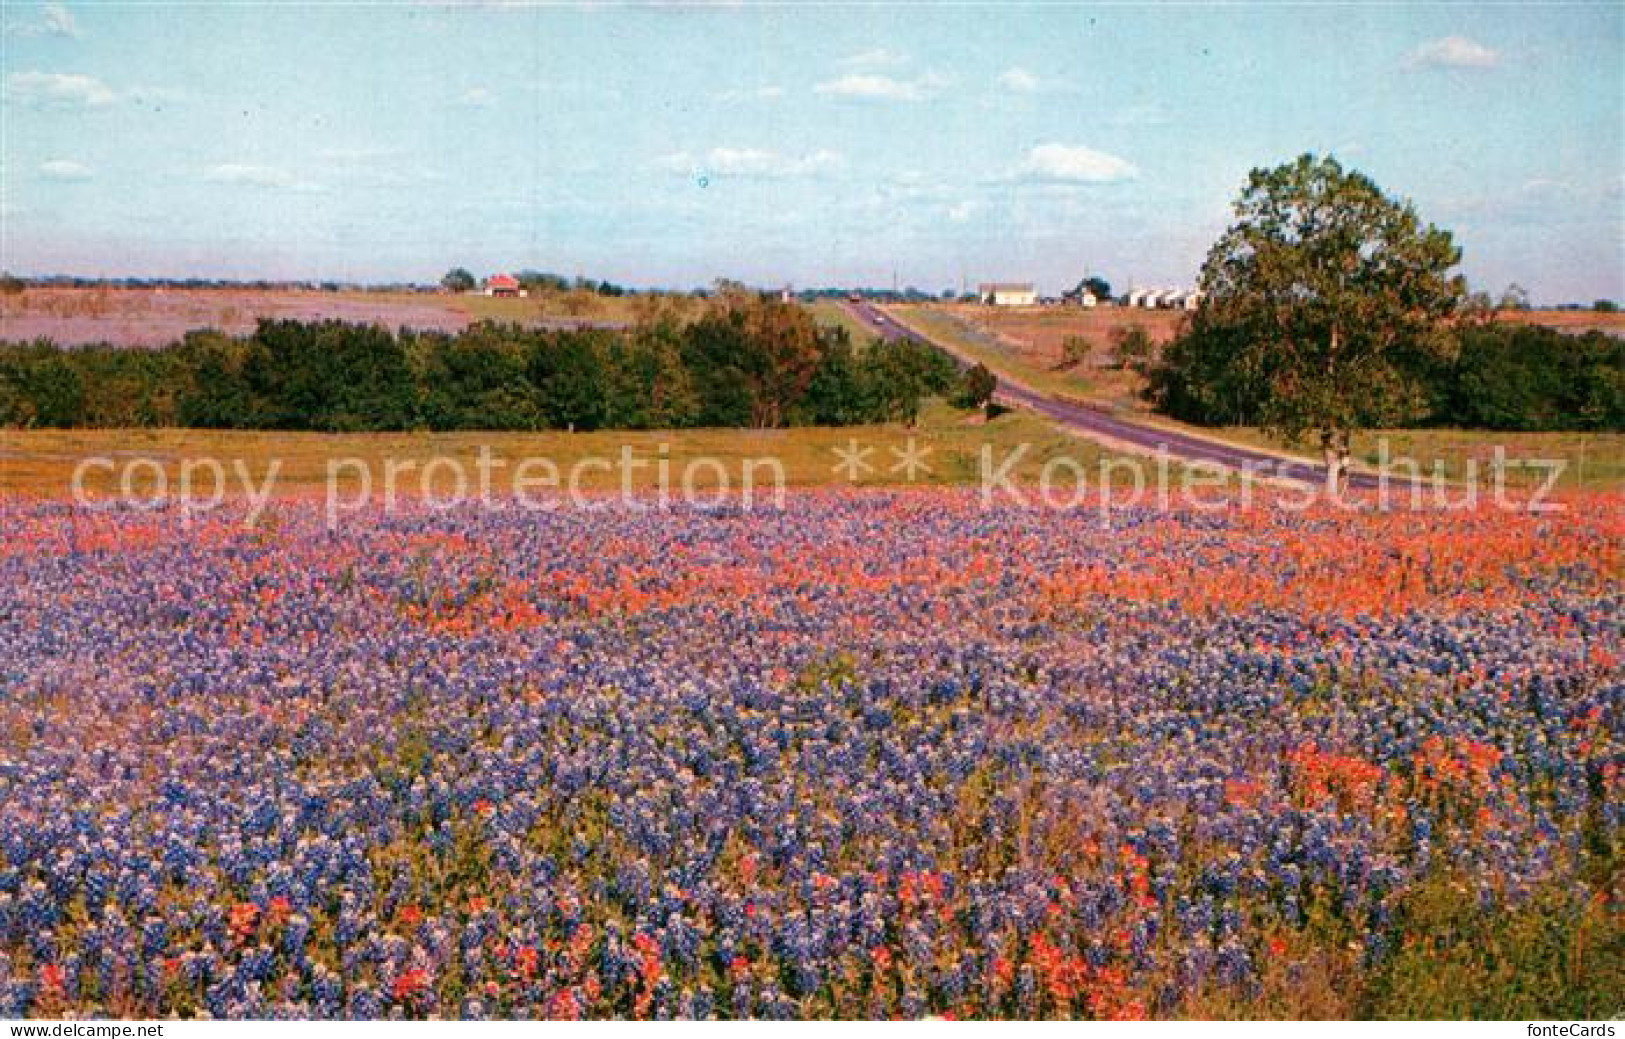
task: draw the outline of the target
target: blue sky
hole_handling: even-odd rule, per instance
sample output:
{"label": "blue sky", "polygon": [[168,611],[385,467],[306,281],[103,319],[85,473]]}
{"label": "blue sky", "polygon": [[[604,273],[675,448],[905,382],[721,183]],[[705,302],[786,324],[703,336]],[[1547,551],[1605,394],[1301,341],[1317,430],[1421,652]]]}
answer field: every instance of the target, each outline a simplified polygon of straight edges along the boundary
{"label": "blue sky", "polygon": [[0,264],[19,272],[433,280],[454,263],[482,272],[531,267],[642,284],[699,285],[723,275],[763,284],[909,283],[931,290],[982,280],[1030,279],[1053,291],[1097,270],[1120,286],[1190,283],[1248,169],[1309,151],[1332,152],[1458,235],[1474,286],[1497,291],[1515,280],[1543,301],[1625,296],[1625,9],[1618,4],[1471,8],[1452,6],[785,6],[251,5],[8,2],[4,7]]}

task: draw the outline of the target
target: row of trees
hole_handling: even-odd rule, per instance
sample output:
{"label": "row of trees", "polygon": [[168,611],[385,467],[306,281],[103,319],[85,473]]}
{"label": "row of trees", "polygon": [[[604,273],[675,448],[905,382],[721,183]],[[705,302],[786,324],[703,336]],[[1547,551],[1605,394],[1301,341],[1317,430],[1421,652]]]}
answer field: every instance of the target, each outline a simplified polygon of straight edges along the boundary
{"label": "row of trees", "polygon": [[[561,293],[573,291],[587,292],[607,296],[624,296],[629,290],[617,284],[578,276],[573,280],[554,273],[525,269],[513,276],[522,288],[531,292],[548,292]],[[447,291],[460,293],[472,291],[478,287],[479,281],[472,272],[462,267],[451,268],[442,278],[439,285]]]}
{"label": "row of trees", "polygon": [[[1574,336],[1540,326],[1506,323],[1464,323],[1446,330],[1441,352],[1406,350],[1396,358],[1385,389],[1367,396],[1349,396],[1344,414],[1352,428],[1400,425],[1442,426],[1503,431],[1625,431],[1625,340],[1596,331]],[[1135,364],[1148,372],[1150,397],[1159,409],[1182,420],[1211,425],[1266,425],[1278,384],[1258,369],[1235,364],[1236,350],[1225,335],[1194,329],[1168,345],[1155,365]]]}
{"label": "row of trees", "polygon": [[876,342],[856,349],[842,329],[819,329],[804,309],[791,305],[755,301],[714,309],[693,323],[650,322],[629,330],[553,331],[484,323],[458,334],[403,332],[337,322],[267,321],[246,339],[199,331],[166,349],[148,351],[97,347],[63,350],[47,342],[0,345],[0,425],[68,427],[172,426],[329,431],[749,427],[915,420],[923,397],[956,394],[962,380],[951,358],[917,341]]}
{"label": "row of trees", "polygon": [[1209,251],[1200,281],[1207,298],[1188,328],[1150,369],[1149,395],[1164,411],[1203,424],[1256,424],[1295,441],[1314,436],[1325,453],[1329,483],[1337,483],[1348,459],[1351,434],[1360,428],[1421,422],[1504,429],[1625,429],[1625,344],[1602,334],[1571,338],[1547,329],[1501,325],[1469,298],[1457,266],[1462,256],[1450,233],[1423,222],[1409,202],[1387,197],[1372,180],[1332,159],[1307,155],[1278,167],[1254,170],[1234,206],[1235,221]]}

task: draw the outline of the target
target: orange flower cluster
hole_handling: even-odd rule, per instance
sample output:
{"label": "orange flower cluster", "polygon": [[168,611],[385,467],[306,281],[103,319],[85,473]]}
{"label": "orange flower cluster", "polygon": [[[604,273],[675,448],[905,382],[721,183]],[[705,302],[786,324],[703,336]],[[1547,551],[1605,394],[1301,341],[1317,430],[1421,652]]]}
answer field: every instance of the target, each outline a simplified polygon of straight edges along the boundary
{"label": "orange flower cluster", "polygon": [[1356,756],[1323,751],[1313,744],[1307,744],[1289,752],[1285,758],[1293,770],[1292,791],[1301,804],[1311,808],[1334,800],[1340,811],[1368,810],[1373,804],[1379,788],[1387,774],[1383,768]]}

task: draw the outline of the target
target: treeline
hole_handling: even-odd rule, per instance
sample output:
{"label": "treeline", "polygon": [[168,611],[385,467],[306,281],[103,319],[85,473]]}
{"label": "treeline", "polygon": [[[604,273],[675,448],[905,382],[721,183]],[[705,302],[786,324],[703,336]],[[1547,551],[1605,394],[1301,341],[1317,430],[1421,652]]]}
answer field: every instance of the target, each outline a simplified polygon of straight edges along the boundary
{"label": "treeline", "polygon": [[0,425],[16,427],[181,427],[328,431],[618,429],[831,425],[914,420],[924,397],[954,394],[962,380],[951,358],[918,340],[878,341],[857,349],[841,329],[819,329],[803,308],[760,302],[713,310],[687,325],[665,320],[626,330],[559,331],[484,323],[457,334],[403,331],[337,322],[264,321],[248,338],[198,331],[164,349],[142,350],[101,346],[63,349],[47,341],[0,345]]}
{"label": "treeline", "polygon": [[[1440,353],[1420,350],[1402,362],[1406,419],[1410,424],[1510,431],[1625,431],[1625,340],[1597,331],[1574,336],[1541,326],[1493,322],[1477,322],[1439,333],[1454,337],[1454,348]],[[1237,365],[1238,351],[1219,330],[1204,327],[1199,317],[1189,330],[1164,348],[1160,361],[1148,367],[1147,396],[1159,410],[1183,420],[1210,425],[1257,425],[1274,372]]]}

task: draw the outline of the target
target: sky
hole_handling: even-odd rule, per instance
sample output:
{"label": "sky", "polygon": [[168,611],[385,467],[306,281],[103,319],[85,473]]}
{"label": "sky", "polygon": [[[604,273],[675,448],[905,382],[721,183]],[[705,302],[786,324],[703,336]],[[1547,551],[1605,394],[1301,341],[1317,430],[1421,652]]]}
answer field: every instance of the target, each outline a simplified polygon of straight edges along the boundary
{"label": "sky", "polygon": [[1543,303],[1625,296],[1625,5],[1354,5],[874,6],[341,3],[6,3],[0,22],[0,267],[23,274],[433,281],[454,264],[483,274],[526,267],[642,285],[692,287],[726,276],[759,285],[913,285],[932,291],[985,281],[1031,281],[1054,293],[1095,272],[1119,287],[1191,285],[1249,170],[1309,153],[1333,154],[1456,235],[1473,287],[1497,293],[1514,281]]}

